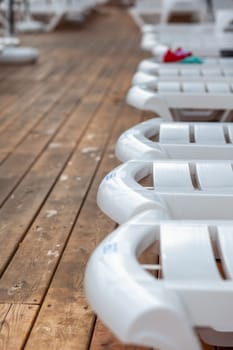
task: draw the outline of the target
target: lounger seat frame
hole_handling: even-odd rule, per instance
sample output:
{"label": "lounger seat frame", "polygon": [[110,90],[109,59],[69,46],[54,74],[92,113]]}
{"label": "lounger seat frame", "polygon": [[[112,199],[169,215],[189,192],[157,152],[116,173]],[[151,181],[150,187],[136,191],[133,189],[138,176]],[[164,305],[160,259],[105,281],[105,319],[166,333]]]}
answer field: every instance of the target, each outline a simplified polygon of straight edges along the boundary
{"label": "lounger seat frame", "polygon": [[164,63],[159,63],[156,58],[148,58],[150,59],[145,59],[140,62],[137,69],[137,72],[141,72],[149,74],[156,76],[160,76],[162,71],[163,76],[167,69],[168,73],[170,69],[175,73],[172,74],[177,76],[182,75],[182,71],[186,72],[189,71],[195,70],[199,70],[201,74],[203,68],[217,69],[218,67],[221,71],[228,70],[232,69],[233,65],[233,59],[229,58],[205,58],[203,64],[194,64],[186,66],[185,64],[181,63],[170,63],[172,64]]}
{"label": "lounger seat frame", "polygon": [[140,159],[148,159],[152,160],[167,159],[190,159],[233,160],[233,127],[232,123],[183,123],[185,122],[175,123],[163,122],[162,118],[153,118],[137,125],[124,132],[119,138],[116,144],[116,155],[118,159],[124,162],[129,160]]}
{"label": "lounger seat frame", "polygon": [[219,50],[225,48],[230,47],[233,39],[233,34],[230,32],[218,32],[213,24],[202,24],[204,25],[196,24],[171,24],[163,25],[159,25],[151,26],[147,26],[144,31],[141,42],[141,48],[151,52],[157,56],[159,52],[156,47],[162,44],[173,49],[179,47],[183,47],[188,50],[193,51],[195,55],[199,55],[209,57],[219,57]]}
{"label": "lounger seat frame", "polygon": [[[137,214],[149,209],[153,209],[157,210],[157,218],[161,219],[188,220],[200,220],[204,219],[211,220],[217,219],[222,220],[233,220],[233,173],[231,161],[194,161],[163,160],[157,161],[135,160],[124,163],[105,176],[99,187],[97,197],[97,202],[102,211],[115,221],[119,223],[125,222]],[[148,186],[141,185],[140,181],[150,176],[152,179]]]}
{"label": "lounger seat frame", "polygon": [[[223,122],[231,119],[231,112],[233,109],[233,85],[232,83],[213,81],[193,82],[189,80],[178,82],[174,80],[170,80],[157,82],[157,88],[141,86],[132,86],[128,93],[127,98],[128,104],[141,110],[152,111],[165,120],[169,121],[176,120],[181,120],[182,116],[178,113],[172,114],[170,110],[185,110],[189,109],[199,111],[205,110],[210,111],[218,111],[218,120]],[[198,114],[194,120],[190,117],[189,121],[204,121],[212,118],[212,114],[205,117],[204,112],[202,116]]]}

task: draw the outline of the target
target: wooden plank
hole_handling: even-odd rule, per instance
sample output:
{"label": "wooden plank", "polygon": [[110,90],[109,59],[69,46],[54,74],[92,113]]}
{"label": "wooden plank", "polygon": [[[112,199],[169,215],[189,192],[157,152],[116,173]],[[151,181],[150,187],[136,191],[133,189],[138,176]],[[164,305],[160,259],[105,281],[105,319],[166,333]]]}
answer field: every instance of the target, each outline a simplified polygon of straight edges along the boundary
{"label": "wooden plank", "polygon": [[[13,149],[14,145],[17,145],[23,137],[33,125],[32,122],[34,118],[30,118],[30,115],[37,116],[36,120],[40,119],[40,115],[41,111],[36,109],[32,106],[29,110],[26,111],[23,109],[20,114],[21,118],[17,114],[17,120],[15,115],[12,121],[12,115],[7,114],[1,124],[3,129],[8,127],[7,132],[3,136],[1,140],[1,149],[8,153]],[[96,61],[94,66],[93,61],[94,56],[92,55],[84,60],[84,64],[78,66],[79,70],[74,73],[79,74],[79,85],[77,86],[77,77],[71,75],[71,78],[76,77],[69,82],[68,81],[67,89],[75,84],[77,87],[77,94],[83,95],[81,94],[86,90],[88,81],[96,79],[98,73],[103,66],[106,61],[106,57],[99,64]],[[46,105],[44,104],[48,103],[49,98],[48,91],[45,91],[43,96],[37,96],[42,99],[42,101],[39,99],[36,101],[37,105],[41,105],[46,111]],[[15,137],[15,130],[19,128],[19,124],[20,125],[24,124],[24,128],[19,130],[22,132],[17,132],[17,137]],[[86,76],[87,68],[88,70],[88,77],[84,79],[84,76],[80,76],[80,71]],[[51,91],[56,91],[56,85],[52,84]],[[4,126],[4,120],[8,120],[8,124]],[[42,103],[44,98],[47,103]],[[24,104],[24,101],[21,101],[21,104]],[[90,64],[92,66],[89,68]],[[112,53],[110,49],[111,55]],[[98,49],[97,52],[98,55]]]}
{"label": "wooden plank", "polygon": [[[97,91],[85,100],[82,105],[90,114],[82,114],[80,110],[77,110],[62,130],[58,134],[55,140],[24,179],[21,186],[16,190],[13,198],[5,204],[0,215],[1,216],[2,232],[0,227],[1,246],[5,248],[0,256],[1,266],[4,267],[11,253],[15,248],[31,221],[49,190],[68,160],[86,127],[93,116],[94,112],[103,98],[111,82],[108,74],[103,76],[103,83],[101,79],[97,80],[98,87]],[[98,140],[97,135],[99,135],[99,142],[104,142],[107,136],[107,128],[113,117],[109,117],[109,112],[113,110],[116,101],[107,100],[96,117],[97,122],[94,122],[93,131],[89,127],[89,132],[80,147],[82,151],[77,154],[89,164],[96,166],[98,162],[93,157],[93,153],[97,158],[100,151],[98,147],[93,150],[92,143],[97,144]],[[0,292],[1,298],[9,298],[7,291],[13,285],[17,283],[15,274],[11,279],[8,272],[5,280],[4,276],[0,283]],[[69,196],[65,191],[61,200],[68,200],[76,195],[71,187]],[[28,298],[28,292],[23,293],[23,290],[18,292],[16,298]],[[88,167],[84,168],[81,162],[81,170],[91,178],[93,173],[89,173]],[[20,272],[20,276],[24,270],[11,268],[13,274]],[[36,247],[31,247],[31,243],[29,239],[29,249],[33,252],[37,252]],[[19,223],[20,229],[15,227],[12,217]],[[73,179],[73,186],[77,186],[77,174]],[[94,139],[90,140],[90,133],[96,134]],[[73,168],[73,172],[77,173],[78,165]],[[118,85],[123,84],[119,76]],[[99,99],[96,100],[96,94],[98,90],[99,95]],[[86,195],[82,191],[81,200]],[[115,73],[119,67],[115,64]],[[110,122],[103,123],[104,118]],[[101,123],[104,125],[100,130],[99,126]],[[48,223],[50,225],[53,221],[51,218]],[[45,278],[46,279],[51,273],[49,271]],[[92,97],[95,105],[91,105]],[[43,212],[42,219],[47,216]],[[81,188],[86,182],[80,184]],[[17,207],[17,215],[14,213]],[[111,66],[110,71],[114,72]],[[63,213],[60,207],[59,212]],[[59,186],[64,185],[59,182]],[[80,202],[80,197],[78,192],[78,197]],[[50,243],[45,240],[45,244]],[[43,284],[40,276],[39,280]],[[56,264],[56,258],[53,263]],[[7,286],[3,286],[6,282]],[[52,205],[48,204],[49,208]],[[40,244],[42,248],[42,242]],[[37,230],[36,235],[38,236]]]}
{"label": "wooden plank", "polygon": [[33,131],[29,133],[23,142],[14,153],[10,154],[7,160],[0,167],[0,179],[2,188],[0,194],[0,206],[1,206],[16,186],[41,154],[45,148],[52,140],[63,123],[66,122],[69,116],[74,109],[78,101],[77,96],[71,93],[59,102],[51,112],[48,119],[43,120]]}
{"label": "wooden plank", "polygon": [[32,105],[33,106],[22,113],[20,118],[17,118],[14,122],[10,124],[5,132],[1,135],[0,142],[0,148],[4,150],[4,148],[8,149],[13,148],[15,144],[18,144],[23,137],[36,125],[53,106],[65,92],[65,88],[61,87],[58,91],[55,84],[48,84],[47,88],[44,91],[42,95],[37,99],[37,103]]}
{"label": "wooden plank", "polygon": [[[44,305],[49,315],[44,321],[43,325],[37,324],[34,329],[36,333],[38,333],[37,343],[26,345],[24,349],[46,349],[48,346],[50,350],[64,349],[69,350],[81,350],[88,349],[89,341],[94,323],[94,320],[91,316],[92,313],[85,300],[80,299],[79,302],[80,307],[76,308],[76,302],[72,302],[72,299],[68,304],[65,296],[63,302],[53,303]],[[59,314],[59,324],[57,320]]]}
{"label": "wooden plank", "polygon": [[[101,180],[106,173],[116,166],[117,162],[113,154],[114,145],[117,138],[120,134],[124,130],[140,120],[140,113],[134,111],[128,107],[123,107],[119,113],[113,133],[99,170],[96,177],[93,185],[88,195],[77,222],[71,236],[46,298],[42,307],[41,312],[36,322],[26,347],[27,350],[34,348],[40,338],[41,340],[41,349],[43,349],[49,341],[51,336],[40,333],[46,323],[49,322],[50,316],[46,307],[47,304],[71,305],[76,308],[77,312],[83,306],[83,276],[87,260],[91,252],[98,243],[107,233],[112,231],[115,226],[115,224],[98,210],[96,203],[96,193],[98,185]],[[88,334],[83,334],[84,339],[81,339],[79,335],[74,332],[72,340],[72,344],[78,344],[80,340],[81,343],[88,344],[89,340]],[[53,319],[54,326],[59,325],[62,321],[64,316],[61,309],[57,309],[56,315]],[[93,321],[95,317],[87,309],[87,313],[85,320],[84,328],[89,329],[89,326]],[[74,324],[76,323],[75,319],[75,315],[72,315]],[[69,335],[64,333],[64,337],[69,338]],[[68,349],[73,347],[69,344]]]}
{"label": "wooden plank", "polygon": [[17,71],[16,67],[8,66],[4,65],[0,65],[1,69],[0,70],[0,77],[1,85],[5,80],[6,78],[9,79],[9,76],[13,73]]}
{"label": "wooden plank", "polygon": [[[201,341],[202,349],[205,350],[221,350],[216,348],[216,347],[206,344],[202,342]],[[229,348],[227,349],[229,350]]]}
{"label": "wooden plank", "polygon": [[0,331],[2,326],[2,325],[10,309],[11,305],[9,304],[0,304]]}
{"label": "wooden plank", "polygon": [[[39,124],[27,134],[25,138],[15,151],[0,168],[1,178],[1,182],[3,185],[0,195],[0,207],[6,199],[29,169],[39,156],[41,152],[48,143],[48,142],[52,140],[63,123],[68,121],[68,118],[72,110],[74,105],[79,104],[81,99],[98,78],[101,78],[101,70],[107,62],[106,59],[101,59],[96,61],[95,65],[89,69],[89,74],[87,78],[85,72],[82,74],[79,73],[79,79],[74,88],[70,87],[63,97]],[[100,88],[104,89],[104,87],[98,84],[94,91],[92,88],[92,101],[96,90],[97,92]],[[11,150],[9,148],[8,153],[4,152],[0,156],[0,158],[3,162],[4,154],[6,158]],[[16,141],[14,137],[15,134],[13,130],[13,135],[12,142]],[[98,93],[96,103],[98,103]],[[33,148],[30,148],[31,144],[33,144]],[[66,133],[68,131],[64,129]],[[85,85],[84,82],[84,77],[85,79]]]}
{"label": "wooden plank", "polygon": [[128,345],[128,346],[123,344],[118,340],[115,337],[103,324],[99,319],[98,319],[95,326],[93,338],[90,345],[90,350],[150,350],[147,346],[147,348],[139,346]]}
{"label": "wooden plank", "polygon": [[10,105],[11,105],[15,102],[16,98],[16,96],[9,94],[4,94],[0,96],[0,110],[2,115],[4,113],[4,109],[5,109]]}
{"label": "wooden plank", "polygon": [[[43,92],[43,88],[41,84],[37,84],[37,85],[31,87],[29,90],[25,88],[25,92],[18,93],[18,97],[16,101],[5,110],[4,109],[4,113],[0,115],[0,134],[16,121],[18,117],[22,114],[36,101],[38,97],[40,97]],[[12,92],[7,89],[7,93],[11,93]],[[15,86],[15,84],[12,85]],[[17,87],[16,90],[17,92]]]}
{"label": "wooden plank", "polygon": [[[102,151],[108,138],[108,132],[118,113],[120,105],[115,103],[111,98],[107,98],[98,111],[84,136],[79,144],[77,149],[64,170],[62,180],[58,182],[37,219],[18,250],[6,272],[3,276],[0,283],[0,300],[15,300],[29,303],[34,302],[38,303],[42,298],[62,250],[87,191],[91,180],[101,158]],[[68,140],[73,148],[73,141],[77,135],[77,124],[81,121],[75,118],[75,125],[73,125],[74,119],[69,119],[73,123],[68,123],[71,128],[65,131],[65,128],[62,129],[61,138],[57,137],[57,141],[59,145],[67,144]],[[23,273],[25,282],[20,289],[17,289],[15,294],[9,295],[9,291],[19,280]],[[11,246],[7,236],[3,234],[3,240],[8,239],[4,246],[4,251],[0,259],[6,258],[6,253]],[[122,76],[119,71],[117,80],[115,83],[118,87],[123,85]],[[102,86],[102,89],[98,89],[102,100],[104,90]],[[128,67],[124,66],[122,71],[125,76]],[[115,94],[116,87],[113,85],[112,91]],[[38,168],[38,172],[43,173],[42,169]],[[28,210],[32,210],[32,202]],[[33,246],[31,242],[39,242]],[[60,149],[55,148],[59,155]],[[89,104],[89,97],[87,100],[87,107]],[[104,81],[109,83],[109,78]],[[88,115],[82,115],[86,119]],[[47,213],[54,213],[51,216]],[[41,229],[38,235],[38,228]],[[101,129],[98,125],[102,125]]]}
{"label": "wooden plank", "polygon": [[3,350],[12,350],[21,349],[23,346],[27,337],[30,328],[35,317],[39,307],[36,305],[28,305],[16,304],[10,306],[6,304],[4,306],[8,308],[7,314],[4,319],[1,323],[0,336],[0,348]]}

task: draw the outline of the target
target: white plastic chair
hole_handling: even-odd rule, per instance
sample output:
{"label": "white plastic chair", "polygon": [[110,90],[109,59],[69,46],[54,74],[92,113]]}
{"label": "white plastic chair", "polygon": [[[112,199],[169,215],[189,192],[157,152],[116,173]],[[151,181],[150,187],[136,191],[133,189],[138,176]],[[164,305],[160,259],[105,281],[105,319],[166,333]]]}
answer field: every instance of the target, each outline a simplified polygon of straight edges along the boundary
{"label": "white plastic chair", "polygon": [[[100,208],[111,218],[119,223],[125,222],[137,214],[149,209],[157,209],[157,214],[156,218],[163,219],[171,218],[175,220],[201,220],[205,219],[212,220],[226,220],[233,219],[233,176],[232,163],[229,161],[187,161],[163,160],[157,161],[135,160],[123,164],[114,170],[106,176],[100,185],[97,197],[97,202]],[[149,176],[153,177],[151,183],[145,187],[138,183]]]}
{"label": "white plastic chair", "polygon": [[[149,87],[141,86],[134,86],[130,88],[127,97],[128,104],[136,108],[143,110],[155,112],[159,116],[168,121],[177,120],[199,121],[212,120],[213,118],[213,112],[218,112],[214,117],[223,122],[231,119],[231,112],[233,109],[233,82],[221,81],[214,81],[214,79],[203,79],[203,81],[192,81],[189,79],[182,79],[178,82],[177,79],[167,79],[167,80],[148,83]],[[183,112],[192,109],[191,113]],[[202,112],[204,109],[207,113]]]}
{"label": "white plastic chair", "polygon": [[[204,340],[215,345],[232,346],[233,282],[233,265],[232,261],[233,239],[233,222],[211,221],[162,221],[156,220],[157,214],[156,210],[149,210],[139,215],[120,227],[110,235],[101,243],[92,256],[88,264],[85,276],[85,287],[87,297],[91,305],[105,324],[109,327],[122,342],[151,347],[162,350],[200,350],[201,346],[195,333],[194,327]],[[153,244],[154,260],[154,265],[147,261],[141,265],[138,260],[144,250]],[[218,269],[216,258],[221,258],[223,270],[222,274]],[[151,270],[160,274],[160,280],[145,270]],[[160,263],[156,259],[156,254],[160,254]]]}
{"label": "white plastic chair", "polygon": [[159,118],[154,118],[137,125],[124,132],[119,138],[116,145],[116,155],[118,159],[124,162],[129,160],[144,159],[152,160],[167,159],[191,159],[228,160],[233,159],[233,127],[232,123],[168,123]]}

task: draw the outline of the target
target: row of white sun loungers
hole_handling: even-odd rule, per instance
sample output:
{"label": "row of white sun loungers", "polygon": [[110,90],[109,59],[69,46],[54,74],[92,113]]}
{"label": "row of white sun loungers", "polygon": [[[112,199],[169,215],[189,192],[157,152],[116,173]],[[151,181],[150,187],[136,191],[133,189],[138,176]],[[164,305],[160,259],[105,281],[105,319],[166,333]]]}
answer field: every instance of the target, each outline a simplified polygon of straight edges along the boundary
{"label": "row of white sun loungers", "polygon": [[190,114],[185,118],[186,115],[178,112],[188,109],[211,111],[219,113],[197,113],[196,120],[202,121],[217,118],[221,121],[228,121],[231,117],[233,106],[233,59],[214,59],[207,59],[203,65],[198,64],[190,66],[183,64],[159,64],[152,60],[145,60],[138,66],[138,71],[133,78],[132,82],[132,86],[128,93],[127,100],[129,104],[139,109],[152,111],[156,113],[164,119],[170,121],[174,119],[178,120],[190,118]]}
{"label": "row of white sun loungers", "polygon": [[[202,65],[162,64],[154,59],[145,60],[141,62],[133,79],[127,98],[129,104],[142,110],[148,110],[156,113],[157,117],[136,125],[122,134],[116,143],[116,156],[123,163],[104,177],[100,185],[97,196],[97,202],[102,211],[120,226],[103,241],[99,245],[90,258],[85,275],[85,287],[89,302],[102,320],[122,342],[163,350],[198,350],[202,348],[199,338],[210,345],[229,347],[233,348],[233,257],[233,124],[221,122],[231,118],[233,107],[233,60],[214,57],[206,59]],[[217,120],[217,122],[202,122],[207,120]]]}

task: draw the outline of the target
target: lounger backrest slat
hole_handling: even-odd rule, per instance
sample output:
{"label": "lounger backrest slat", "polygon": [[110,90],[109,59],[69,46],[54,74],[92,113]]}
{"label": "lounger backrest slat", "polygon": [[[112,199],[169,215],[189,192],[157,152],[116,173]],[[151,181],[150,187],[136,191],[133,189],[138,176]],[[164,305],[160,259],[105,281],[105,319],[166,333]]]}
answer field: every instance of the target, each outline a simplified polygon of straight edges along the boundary
{"label": "lounger backrest slat", "polygon": [[204,93],[206,92],[205,88],[205,84],[204,86],[203,82],[183,82],[182,85],[182,91],[185,93]]}
{"label": "lounger backrest slat", "polygon": [[233,278],[233,253],[232,255],[233,249],[233,227],[231,226],[221,226],[221,224],[218,228],[217,238],[219,245],[219,249],[221,256],[222,265],[224,266],[224,270],[226,277],[232,280]]}
{"label": "lounger backrest slat", "polygon": [[[209,94],[228,94],[233,92],[232,85],[233,87],[233,83],[226,81],[224,77],[222,81],[215,80],[217,81],[210,81],[210,78],[206,81],[201,77],[193,79],[191,76],[188,82],[186,77],[184,81],[181,77],[178,77],[176,81],[172,80],[172,81],[165,78],[158,80],[153,79],[153,85],[157,88],[159,93],[168,93],[172,92],[173,93],[177,92],[188,93]],[[147,77],[148,82],[150,77]],[[145,81],[145,86],[147,83]],[[152,77],[150,80],[152,81]]]}
{"label": "lounger backrest slat", "polygon": [[163,67],[159,69],[159,74],[161,77],[165,76],[169,76],[173,77],[174,76],[178,76],[179,72],[177,68],[171,67]]}
{"label": "lounger backrest slat", "polygon": [[196,123],[194,127],[194,138],[196,143],[203,144],[216,144],[221,145],[226,144],[226,140],[225,138],[223,126],[221,124],[217,124],[211,125],[211,130],[209,125],[204,123]]}
{"label": "lounger backrest slat", "polygon": [[202,68],[202,75],[205,76],[212,76],[214,77],[219,76],[219,78],[222,74],[222,72],[220,68],[216,67],[217,68]]}
{"label": "lounger backrest slat", "polygon": [[183,124],[169,123],[165,123],[160,125],[159,136],[159,141],[160,143],[169,144],[188,144],[190,141],[189,132],[189,128],[188,124]]}
{"label": "lounger backrest slat", "polygon": [[228,83],[218,82],[209,82],[205,84],[209,93],[221,93],[226,94],[224,93],[229,93],[231,92],[230,87]]}
{"label": "lounger backrest slat", "polygon": [[154,170],[153,174],[154,178],[154,184],[155,190],[159,190],[168,189],[172,191],[173,188],[176,192],[178,188],[183,191],[193,191],[194,189],[192,184],[192,180],[190,174],[188,163],[177,163],[174,168],[174,164],[164,163],[154,163]]}
{"label": "lounger backrest slat", "polygon": [[157,83],[158,91],[160,93],[176,93],[181,91],[180,83],[178,82],[165,81],[161,81]]}
{"label": "lounger backrest slat", "polygon": [[223,71],[224,76],[228,77],[232,77],[233,75],[233,69],[229,67],[230,68],[224,68]]}
{"label": "lounger backrest slat", "polygon": [[179,72],[181,76],[189,77],[190,76],[199,76],[201,75],[201,71],[200,68],[188,68],[190,67],[185,68],[185,66],[183,69],[183,66],[180,70],[179,68]]}
{"label": "lounger backrest slat", "polygon": [[233,173],[231,164],[227,163],[207,163],[209,164],[201,163],[197,163],[196,166],[196,171],[200,188],[200,189],[205,190],[214,189],[215,191],[219,189],[222,191],[225,190],[229,189],[233,190]]}
{"label": "lounger backrest slat", "polygon": [[161,241],[161,252],[162,264],[163,278],[171,280],[187,280],[191,281],[196,280],[208,281],[219,280],[221,279],[216,263],[207,226],[194,226],[186,225],[173,224],[169,225],[162,225],[160,237]]}
{"label": "lounger backrest slat", "polygon": [[230,142],[233,143],[233,125],[232,124],[228,124],[227,128],[229,139]]}
{"label": "lounger backrest slat", "polygon": [[220,58],[219,61],[221,65],[222,66],[232,68],[233,64],[233,59],[231,58]]}

